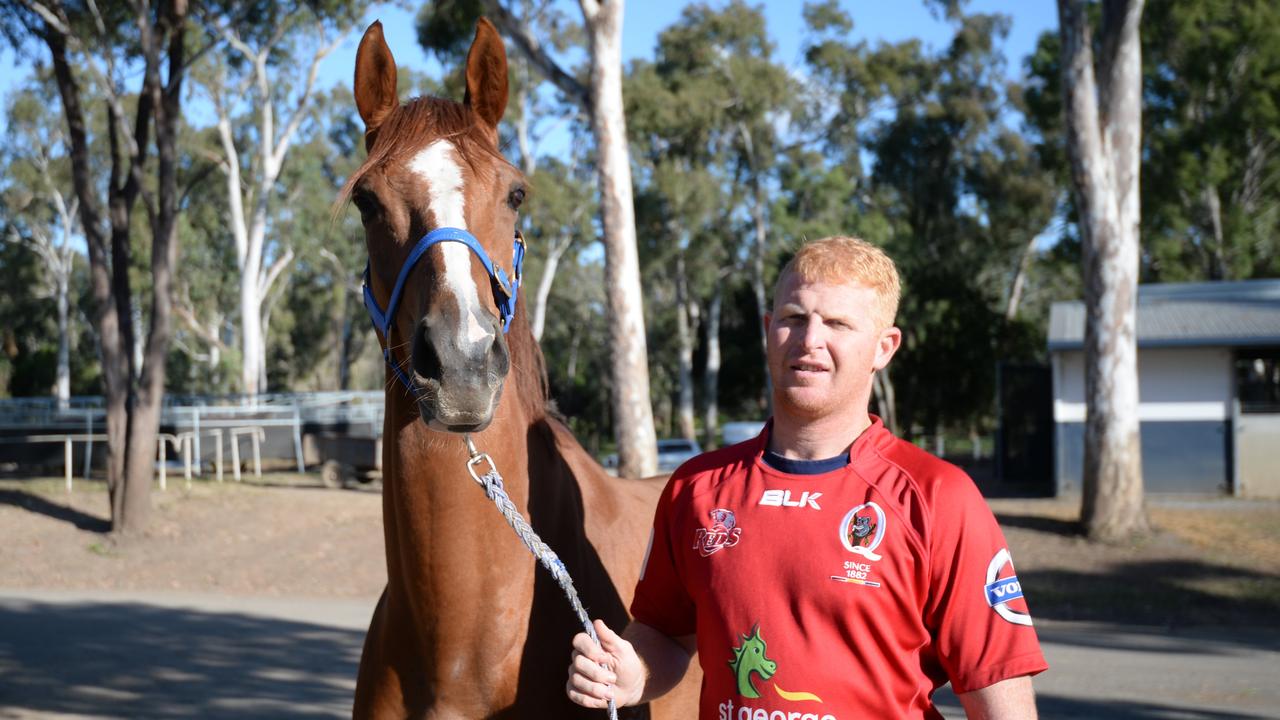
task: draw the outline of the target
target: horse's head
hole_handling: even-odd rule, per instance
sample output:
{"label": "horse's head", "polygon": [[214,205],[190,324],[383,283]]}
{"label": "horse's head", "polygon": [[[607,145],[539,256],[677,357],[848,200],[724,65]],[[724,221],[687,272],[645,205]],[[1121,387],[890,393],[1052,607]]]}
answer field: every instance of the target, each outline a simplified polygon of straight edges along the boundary
{"label": "horse's head", "polygon": [[466,62],[466,100],[462,104],[434,98],[412,100],[402,106],[396,94],[396,65],[377,21],[367,29],[357,52],[354,87],[356,104],[366,127],[368,158],[344,189],[361,213],[370,261],[366,282],[366,303],[381,333],[388,364],[417,397],[421,417],[432,429],[462,432],[480,430],[491,423],[511,361],[505,331],[514,310],[524,243],[515,232],[516,211],[525,194],[523,176],[499,153],[497,127],[507,103],[507,66],[503,43],[492,25],[481,19]]}

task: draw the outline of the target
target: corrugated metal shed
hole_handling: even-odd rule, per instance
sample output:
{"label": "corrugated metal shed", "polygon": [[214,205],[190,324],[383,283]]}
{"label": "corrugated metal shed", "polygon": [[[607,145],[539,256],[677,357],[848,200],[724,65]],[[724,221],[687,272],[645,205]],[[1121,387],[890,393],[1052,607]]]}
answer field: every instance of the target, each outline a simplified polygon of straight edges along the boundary
{"label": "corrugated metal shed", "polygon": [[[1280,345],[1280,280],[1254,280],[1250,281],[1139,285],[1137,316],[1137,339],[1139,347],[1220,346],[1236,347],[1268,345]],[[1083,301],[1056,302],[1051,306],[1048,340],[1049,351],[1083,348],[1085,313]]]}

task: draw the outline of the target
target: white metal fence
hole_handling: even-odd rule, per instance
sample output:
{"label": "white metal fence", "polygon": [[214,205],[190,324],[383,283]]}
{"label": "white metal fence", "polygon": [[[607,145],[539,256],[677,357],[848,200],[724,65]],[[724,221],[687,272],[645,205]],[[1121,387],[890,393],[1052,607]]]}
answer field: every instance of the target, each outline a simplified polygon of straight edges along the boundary
{"label": "white metal fence", "polygon": [[[249,440],[257,470],[260,474],[260,444],[266,440],[267,431],[288,434],[298,471],[304,471],[302,435],[304,426],[344,427],[346,433],[376,438],[381,436],[385,395],[380,391],[260,394],[256,396],[165,396],[159,425],[169,431],[162,434],[157,452],[163,487],[167,442],[183,457],[185,475],[202,472],[203,443],[215,442],[218,479],[222,476],[223,439],[229,441],[237,480],[239,476],[239,444],[242,438]],[[56,398],[26,398],[0,399],[0,443],[63,442],[67,485],[71,482],[72,443],[84,442],[83,469],[87,478],[91,469],[94,443],[105,439],[105,405],[102,397],[77,397],[61,403]]]}

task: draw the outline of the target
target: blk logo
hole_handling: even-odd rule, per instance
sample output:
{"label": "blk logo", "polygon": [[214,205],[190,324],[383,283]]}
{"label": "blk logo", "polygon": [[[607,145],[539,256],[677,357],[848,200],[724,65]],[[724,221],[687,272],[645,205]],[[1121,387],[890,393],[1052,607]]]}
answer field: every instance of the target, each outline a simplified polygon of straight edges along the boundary
{"label": "blk logo", "polygon": [[817,501],[822,496],[822,492],[814,492],[802,491],[798,498],[793,498],[790,490],[765,490],[758,504],[763,506],[782,507],[806,507],[818,510],[822,509]]}

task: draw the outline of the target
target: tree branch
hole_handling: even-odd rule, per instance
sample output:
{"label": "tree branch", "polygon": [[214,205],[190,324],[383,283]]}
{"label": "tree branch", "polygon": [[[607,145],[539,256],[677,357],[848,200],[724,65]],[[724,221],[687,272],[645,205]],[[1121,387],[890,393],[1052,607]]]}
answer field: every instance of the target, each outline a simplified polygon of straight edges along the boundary
{"label": "tree branch", "polygon": [[278,257],[267,270],[262,279],[259,285],[259,297],[262,298],[267,296],[276,280],[284,269],[290,264],[294,256],[294,252],[292,247],[286,247],[284,253]]}
{"label": "tree branch", "polygon": [[[330,44],[321,46],[313,56],[302,95],[297,101],[295,111],[288,121],[285,129],[271,157],[271,166],[275,171],[274,175],[278,175],[292,140],[309,109],[307,106],[314,87],[321,61],[335,49],[342,41],[348,33],[342,32]],[[323,27],[317,22],[322,42],[324,38]]]}
{"label": "tree branch", "polygon": [[527,25],[514,16],[499,0],[483,0],[483,5],[486,13],[503,33],[508,36],[527,59],[550,81],[585,111],[589,111],[592,103],[590,89],[567,73],[559,65],[546,51],[539,40],[530,33]]}

